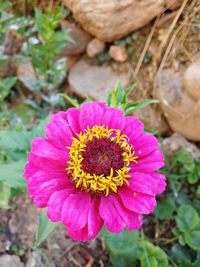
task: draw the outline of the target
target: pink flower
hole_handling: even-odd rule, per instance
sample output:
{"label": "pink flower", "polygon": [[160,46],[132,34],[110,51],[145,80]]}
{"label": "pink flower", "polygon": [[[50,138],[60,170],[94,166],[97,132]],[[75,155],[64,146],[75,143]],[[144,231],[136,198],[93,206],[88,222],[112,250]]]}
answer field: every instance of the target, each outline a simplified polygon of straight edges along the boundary
{"label": "pink flower", "polygon": [[123,110],[107,106],[103,103],[92,102],[83,104],[81,110],[72,107],[65,112],[59,112],[51,116],[51,121],[45,128],[46,138],[35,138],[32,143],[31,151],[28,157],[29,161],[25,168],[24,176],[27,180],[28,191],[36,206],[42,208],[47,206],[47,214],[50,220],[55,222],[60,221],[67,227],[67,233],[72,239],[86,241],[96,237],[104,224],[108,231],[117,233],[126,228],[130,231],[141,228],[142,222],[141,215],[152,213],[156,206],[155,196],[165,190],[165,175],[155,172],[164,165],[163,154],[159,149],[157,140],[153,135],[144,133],[143,123],[135,116],[124,117]]}

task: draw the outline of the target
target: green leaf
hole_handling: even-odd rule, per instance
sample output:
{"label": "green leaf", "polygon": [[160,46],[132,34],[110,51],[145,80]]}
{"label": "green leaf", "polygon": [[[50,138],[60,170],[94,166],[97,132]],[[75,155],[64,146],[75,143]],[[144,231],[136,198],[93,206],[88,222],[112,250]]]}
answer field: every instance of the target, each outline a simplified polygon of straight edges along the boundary
{"label": "green leaf", "polygon": [[178,216],[176,217],[176,221],[179,228],[182,232],[187,232],[192,230],[198,225],[200,220],[198,214],[194,208],[190,205],[184,205],[180,207],[178,211]]}
{"label": "green leaf", "polygon": [[16,77],[10,77],[6,78],[0,79],[0,102],[4,100],[9,94],[11,89],[14,85],[16,83],[17,79]]}
{"label": "green leaf", "polygon": [[158,103],[159,103],[159,100],[153,99],[149,100],[147,100],[134,103],[129,106],[129,107],[125,109],[125,115],[129,115],[135,110],[141,108],[143,108],[151,104]]}
{"label": "green leaf", "polygon": [[35,247],[37,247],[39,245],[48,238],[48,237],[55,229],[59,224],[59,223],[52,222],[47,218],[46,213],[46,209],[42,209],[41,214],[39,218],[37,234],[36,239],[34,246]]}
{"label": "green leaf", "polygon": [[160,247],[156,246],[155,246],[148,241],[141,241],[140,244],[141,248],[142,246],[143,251],[142,256],[141,254],[140,259],[141,267],[168,267],[168,259],[166,254]]}
{"label": "green leaf", "polygon": [[186,242],[184,236],[183,237],[182,235],[178,237],[179,244],[182,246],[185,246]]}
{"label": "green leaf", "polygon": [[175,200],[174,198],[169,196],[165,200],[158,204],[158,206],[155,211],[155,213],[158,217],[158,218],[162,220],[167,218],[171,217],[175,209]]}
{"label": "green leaf", "polygon": [[190,173],[194,171],[195,169],[195,163],[194,159],[193,159],[191,154],[186,150],[185,149],[181,149],[176,157],[176,161],[177,161],[183,164],[183,168],[186,172],[190,172]]}
{"label": "green leaf", "polygon": [[9,205],[9,201],[11,197],[11,188],[9,186],[2,182],[0,182],[0,208],[7,208],[11,207]]}
{"label": "green leaf", "polygon": [[194,230],[194,231],[186,233],[185,233],[184,237],[185,235],[185,240],[188,245],[193,249],[196,250],[200,250],[200,231]]}
{"label": "green leaf", "polygon": [[131,86],[125,90],[123,87],[122,83],[123,82],[119,81],[116,86],[114,90],[110,93],[108,94],[106,103],[107,103],[108,106],[111,106],[123,109],[124,111],[128,103],[127,100],[128,95],[131,93],[136,85],[135,83]]}
{"label": "green leaf", "polygon": [[156,130],[151,130],[145,127],[144,130],[144,132],[149,133],[155,135],[159,132]]}
{"label": "green leaf", "polygon": [[12,162],[5,164],[0,164],[1,173],[0,174],[0,181],[2,181],[7,185],[13,188],[26,189],[26,181],[23,179],[22,178],[23,170],[26,163],[26,161],[24,160],[19,160],[21,161]]}
{"label": "green leaf", "polygon": [[80,104],[78,103],[77,99],[69,97],[67,94],[62,93],[58,94],[63,97],[63,98],[67,100],[67,102],[68,102],[73,106],[77,108],[80,108]]}
{"label": "green leaf", "polygon": [[181,263],[183,260],[185,261],[189,261],[190,263],[191,259],[190,255],[188,251],[188,250],[183,247],[182,248],[179,244],[175,244],[173,245],[171,250],[173,259],[177,262],[181,264]]}
{"label": "green leaf", "polygon": [[4,11],[12,6],[11,2],[6,0],[7,1],[1,1],[0,6],[0,13]]}
{"label": "green leaf", "polygon": [[31,138],[31,131],[27,131],[23,129],[18,130],[14,129],[9,129],[1,131],[0,132],[0,150],[1,148],[4,152],[5,150],[6,155],[9,160],[19,160],[19,158],[25,158],[30,148]]}
{"label": "green leaf", "polygon": [[193,172],[189,174],[187,178],[187,179],[190,184],[194,184],[197,183],[198,179],[199,181],[199,176],[194,172]]}
{"label": "green leaf", "polygon": [[138,245],[138,238],[139,233],[136,231],[129,232],[126,230],[118,234],[112,234],[107,232],[106,236],[107,236],[106,242],[108,250],[110,254],[110,258],[113,266],[116,267],[126,267],[133,266],[133,265],[138,257],[138,253],[140,253],[140,249]]}

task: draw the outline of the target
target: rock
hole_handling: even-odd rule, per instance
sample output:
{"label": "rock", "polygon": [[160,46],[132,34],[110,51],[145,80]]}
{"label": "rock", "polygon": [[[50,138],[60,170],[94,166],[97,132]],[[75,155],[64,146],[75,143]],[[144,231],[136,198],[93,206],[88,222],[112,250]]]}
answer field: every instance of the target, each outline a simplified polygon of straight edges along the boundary
{"label": "rock", "polygon": [[183,80],[184,84],[184,88],[191,98],[192,98],[197,101],[200,100],[200,60],[196,62],[195,62],[187,68],[187,69],[184,74]]}
{"label": "rock", "polygon": [[89,43],[87,47],[87,54],[90,58],[94,58],[95,57],[99,54],[103,52],[105,48],[105,43],[96,38],[95,38],[93,39],[89,42]]}
{"label": "rock", "polygon": [[24,265],[21,261],[19,257],[15,255],[3,254],[5,255],[0,256],[0,267],[23,267]]}
{"label": "rock", "polygon": [[[116,39],[123,37],[147,24],[154,18],[166,10],[166,6],[169,0],[126,0],[120,1],[112,0],[106,1],[92,0],[94,1],[86,0],[63,0],[64,4],[72,11],[75,18],[82,26],[84,30],[95,36],[99,39],[106,42],[110,42]],[[173,0],[174,3],[178,0]]]}
{"label": "rock", "polygon": [[166,5],[167,9],[172,10],[172,11],[178,9],[181,5],[181,1],[179,0],[167,0],[166,3]]}
{"label": "rock", "polygon": [[91,36],[87,33],[85,32],[79,27],[75,24],[74,23],[70,23],[66,21],[63,20],[61,23],[61,27],[64,29],[68,29],[69,31],[69,35],[72,40],[71,42],[70,40],[62,50],[60,55],[61,57],[66,56],[71,56],[78,55],[86,51],[87,46],[91,39]]}
{"label": "rock", "polygon": [[36,250],[37,251],[29,252],[27,259],[28,258],[27,262],[26,263],[26,267],[43,267],[45,266],[45,262],[43,262],[43,259],[41,253]]}
{"label": "rock", "polygon": [[35,83],[37,79],[35,71],[32,64],[30,63],[22,63],[17,65],[17,70],[16,70],[18,78],[21,83],[23,87],[31,91],[35,91]]}
{"label": "rock", "polygon": [[139,117],[143,122],[146,128],[154,131],[154,130],[158,131],[159,134],[164,134],[169,130],[169,126],[168,126],[166,121],[163,116],[163,115],[159,110],[155,110],[152,106],[147,106],[147,107],[136,110],[133,114]]}
{"label": "rock", "polygon": [[181,134],[185,137],[191,140],[196,141],[200,141],[200,101],[194,101],[183,89],[181,76],[179,73],[175,73],[171,70],[166,69],[161,71],[156,80],[155,90],[154,97],[160,100],[160,104],[166,118],[169,124],[173,131]]}
{"label": "rock", "polygon": [[19,52],[23,42],[24,42],[24,38],[17,32],[13,30],[10,30],[6,32],[4,40],[3,49],[3,54],[10,55],[14,55],[18,52]]}
{"label": "rock", "polygon": [[197,160],[198,162],[200,159],[200,150],[197,146],[192,143],[187,141],[183,136],[177,133],[174,133],[173,135],[168,138],[165,138],[163,141],[163,143],[169,155],[173,155],[174,154],[181,149],[185,149],[186,150],[192,155],[193,159]]}
{"label": "rock", "polygon": [[118,73],[113,71],[111,67],[106,65],[100,66],[94,65],[90,65],[84,60],[80,60],[77,64],[76,63],[69,73],[68,82],[69,80],[70,88],[71,90],[81,97],[86,98],[84,97],[89,97],[95,100],[106,101],[106,97],[108,92],[115,87],[116,83],[120,80],[125,87],[129,84],[129,73],[126,72],[118,74]]}
{"label": "rock", "polygon": [[117,61],[121,62],[125,62],[127,60],[128,56],[126,49],[127,48],[112,45],[111,47],[110,45],[109,53],[110,57]]}
{"label": "rock", "polygon": [[[0,78],[5,77],[15,76],[16,74],[16,65],[9,56],[4,55],[5,59],[5,62],[4,63],[0,65]],[[1,55],[1,60],[3,59],[3,55]]]}

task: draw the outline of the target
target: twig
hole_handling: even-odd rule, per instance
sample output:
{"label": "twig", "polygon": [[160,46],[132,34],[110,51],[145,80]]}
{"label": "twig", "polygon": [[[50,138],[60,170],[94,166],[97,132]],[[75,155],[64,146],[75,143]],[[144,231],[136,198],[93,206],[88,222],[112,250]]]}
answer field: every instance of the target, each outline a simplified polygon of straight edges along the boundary
{"label": "twig", "polygon": [[158,53],[156,63],[157,61],[157,65],[161,57],[163,50],[167,43],[170,36],[182,13],[188,1],[189,0],[184,0],[174,19],[171,24],[165,38],[163,40],[160,45]]}
{"label": "twig", "polygon": [[147,51],[151,42],[152,38],[158,23],[160,18],[160,16],[158,16],[155,21],[153,27],[152,27],[147,39],[141,54],[136,67],[134,72],[135,74],[136,75],[137,75],[139,71],[144,58]]}
{"label": "twig", "polygon": [[157,73],[158,76],[160,72],[164,66],[164,65],[169,54],[176,38],[178,34],[181,30],[183,27],[183,25],[180,25],[174,33],[169,43],[169,45],[168,45],[163,57],[158,70]]}

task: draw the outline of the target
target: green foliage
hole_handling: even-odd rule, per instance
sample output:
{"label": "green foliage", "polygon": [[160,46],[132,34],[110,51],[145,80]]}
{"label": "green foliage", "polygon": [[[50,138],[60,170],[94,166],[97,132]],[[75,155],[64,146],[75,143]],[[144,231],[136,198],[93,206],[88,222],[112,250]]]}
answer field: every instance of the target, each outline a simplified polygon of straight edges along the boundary
{"label": "green foliage", "polygon": [[7,185],[1,181],[0,182],[0,208],[8,208],[10,207],[9,204],[10,199],[11,195],[11,188]]}
{"label": "green foliage", "polygon": [[54,223],[50,221],[49,220],[46,215],[46,209],[42,209],[41,214],[39,218],[37,234],[36,239],[34,246],[35,247],[36,247],[45,240],[46,240],[49,235],[53,232],[58,225],[58,223]]}
{"label": "green foliage", "polygon": [[134,110],[145,107],[149,105],[154,103],[158,103],[159,101],[154,99],[148,100],[132,103],[131,104],[128,100],[129,93],[130,94],[136,86],[136,84],[134,84],[125,91],[123,87],[121,82],[118,82],[115,89],[109,95],[108,93],[107,101],[107,105],[123,109],[125,113],[125,115],[129,115],[133,113]]}
{"label": "green foliage", "polygon": [[173,215],[173,213],[175,210],[175,199],[171,196],[169,196],[166,198],[161,202],[159,204],[155,211],[155,213],[158,217],[159,219],[163,220],[168,218]]}
{"label": "green foliage", "polygon": [[4,34],[9,30],[14,30],[23,35],[25,34],[26,27],[31,25],[33,22],[31,18],[28,18],[16,16],[11,13],[7,13],[7,9],[11,7],[12,5],[10,1],[1,1],[0,6],[0,43],[2,43]]}
{"label": "green foliage", "polygon": [[[42,14],[42,12],[38,10],[35,11],[35,22],[37,31],[39,35],[40,41],[39,40],[33,43],[29,42],[28,52],[30,53],[32,60],[33,65],[39,73],[45,76],[45,86],[49,87],[52,83],[55,87],[61,80],[57,76],[55,72],[59,70],[58,75],[62,69],[65,73],[66,69],[65,63],[61,65],[60,60],[55,61],[55,56],[59,54],[61,50],[66,44],[70,40],[67,30],[56,30],[59,24],[61,19],[63,8],[61,7],[53,12],[51,8],[47,10],[46,14]],[[63,75],[60,76],[63,78]]]}
{"label": "green foliage", "polygon": [[111,261],[113,267],[123,267],[136,266],[137,262],[140,261],[140,266],[143,267],[160,267],[158,266],[167,267],[168,265],[168,259],[166,253],[159,247],[154,245],[148,241],[141,238],[138,231],[129,232],[125,230],[119,234],[104,233],[103,235],[106,236],[106,242],[110,256]]}
{"label": "green foliage", "polygon": [[[0,177],[0,184],[2,185],[1,192],[2,199],[6,202],[5,200],[9,201],[15,194],[17,190],[22,193],[26,191],[26,181],[22,177],[23,170],[27,161],[27,155],[30,149],[30,145],[33,138],[37,136],[43,136],[44,132],[43,128],[49,119],[45,119],[39,123],[37,127],[31,129],[27,129],[23,128],[18,125],[14,128],[13,127],[6,129],[0,130],[0,170],[1,168]],[[8,190],[10,193],[7,197],[7,192]]]}
{"label": "green foliage", "polygon": [[200,238],[200,218],[197,212],[192,206],[188,205],[184,205],[179,208],[177,217],[176,218],[177,225],[182,234],[183,235],[179,236],[179,241],[181,245],[185,245],[185,243],[190,247],[195,250],[199,250],[200,248],[199,244]]}
{"label": "green foliage", "polygon": [[11,89],[15,84],[17,80],[17,78],[15,77],[8,77],[6,78],[1,78],[0,81],[0,109],[1,107],[1,106],[4,100],[9,94]]}

